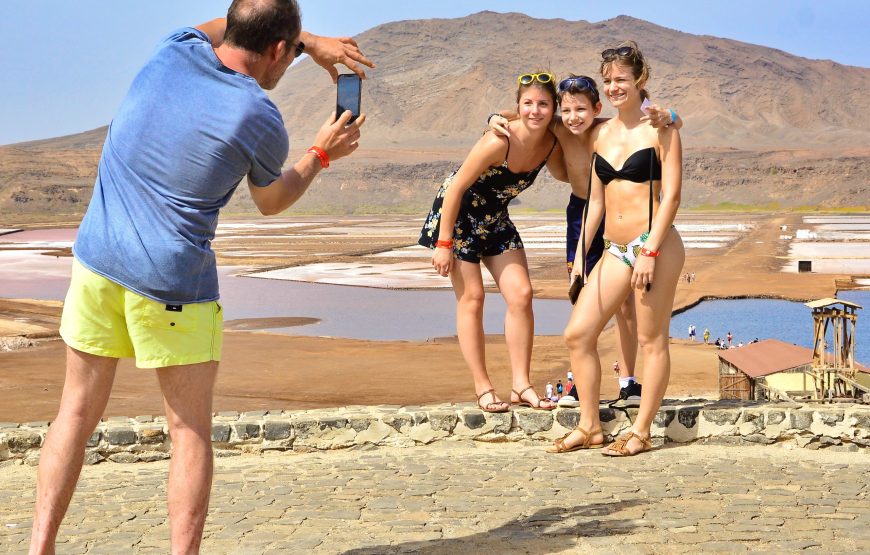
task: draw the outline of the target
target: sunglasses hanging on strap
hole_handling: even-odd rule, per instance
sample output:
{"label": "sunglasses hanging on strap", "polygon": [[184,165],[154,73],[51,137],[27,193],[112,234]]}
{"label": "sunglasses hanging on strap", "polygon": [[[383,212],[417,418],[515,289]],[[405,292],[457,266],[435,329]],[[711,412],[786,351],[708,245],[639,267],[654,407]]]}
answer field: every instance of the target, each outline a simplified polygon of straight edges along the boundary
{"label": "sunglasses hanging on strap", "polygon": [[[585,283],[586,271],[586,240],[585,242],[587,218],[591,196],[592,173],[594,169],[594,164],[597,154],[593,153],[590,164],[586,201],[581,222],[581,256],[580,260],[581,266],[581,272],[574,280],[570,286],[568,294],[572,305],[575,304]],[[575,257],[574,266],[576,267],[577,263],[576,254]]]}

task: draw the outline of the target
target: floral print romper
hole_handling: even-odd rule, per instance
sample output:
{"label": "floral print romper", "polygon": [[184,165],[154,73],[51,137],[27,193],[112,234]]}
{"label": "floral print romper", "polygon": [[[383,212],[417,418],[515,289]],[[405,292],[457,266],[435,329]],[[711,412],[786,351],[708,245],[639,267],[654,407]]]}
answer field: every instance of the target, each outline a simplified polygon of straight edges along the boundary
{"label": "floral print romper", "polygon": [[[462,261],[479,263],[482,257],[495,256],[510,250],[523,249],[523,243],[508,213],[508,203],[530,186],[546,163],[556,144],[556,138],[545,159],[529,172],[515,173],[508,169],[507,161],[510,147],[510,141],[505,159],[501,165],[493,167],[482,173],[463,195],[454,230],[454,256]],[[418,243],[423,246],[434,249],[439,235],[441,212],[445,195],[458,170],[454,170],[442,184],[424,224]]]}

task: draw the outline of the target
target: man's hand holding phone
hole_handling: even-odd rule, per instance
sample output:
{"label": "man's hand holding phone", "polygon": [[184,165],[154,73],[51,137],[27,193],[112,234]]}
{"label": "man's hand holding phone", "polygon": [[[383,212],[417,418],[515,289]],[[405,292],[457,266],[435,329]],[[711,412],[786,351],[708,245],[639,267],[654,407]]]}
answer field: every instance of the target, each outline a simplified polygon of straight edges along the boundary
{"label": "man's hand holding phone", "polygon": [[359,146],[358,142],[361,136],[360,129],[365,120],[365,114],[361,114],[354,122],[350,123],[352,113],[348,110],[337,117],[334,111],[320,129],[314,141],[314,146],[320,148],[326,152],[330,161],[334,161],[353,153]]}
{"label": "man's hand holding phone", "polygon": [[359,147],[360,129],[365,120],[365,115],[360,113],[361,83],[359,76],[352,74],[340,74],[337,80],[337,96],[336,109],[320,129],[315,139],[313,146],[326,152],[326,162],[321,158],[322,167],[327,167],[330,161],[337,160],[350,154]]}

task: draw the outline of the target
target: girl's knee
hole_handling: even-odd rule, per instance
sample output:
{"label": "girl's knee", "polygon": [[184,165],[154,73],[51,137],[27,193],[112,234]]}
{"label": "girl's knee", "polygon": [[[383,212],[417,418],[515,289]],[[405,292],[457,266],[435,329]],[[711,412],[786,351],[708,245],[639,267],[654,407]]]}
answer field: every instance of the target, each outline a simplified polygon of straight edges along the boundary
{"label": "girl's knee", "polygon": [[485,296],[484,292],[481,290],[479,291],[465,291],[457,301],[459,308],[463,310],[469,310],[473,311],[482,310],[483,308]]}
{"label": "girl's knee", "polygon": [[504,294],[504,297],[509,310],[526,310],[532,307],[533,293],[532,287],[529,285],[512,288],[509,292]]}
{"label": "girl's knee", "polygon": [[639,331],[638,338],[638,344],[645,354],[654,354],[667,351],[669,346],[669,336],[665,334],[646,334]]}
{"label": "girl's knee", "polygon": [[570,351],[587,348],[594,348],[596,336],[587,329],[580,326],[569,326],[563,331],[563,338]]}

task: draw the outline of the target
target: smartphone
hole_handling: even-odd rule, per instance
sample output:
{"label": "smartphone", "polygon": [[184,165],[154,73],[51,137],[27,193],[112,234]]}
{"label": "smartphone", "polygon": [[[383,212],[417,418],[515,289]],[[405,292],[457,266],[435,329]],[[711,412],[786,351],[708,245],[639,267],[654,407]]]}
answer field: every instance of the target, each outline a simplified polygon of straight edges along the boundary
{"label": "smartphone", "polygon": [[355,74],[340,74],[338,77],[337,90],[337,98],[336,117],[340,117],[344,111],[349,110],[353,113],[348,123],[354,122],[360,116],[361,85],[361,81],[359,76]]}
{"label": "smartphone", "polygon": [[652,104],[648,98],[645,98],[642,103],[640,108],[642,112],[646,115],[650,115],[648,109]]}

